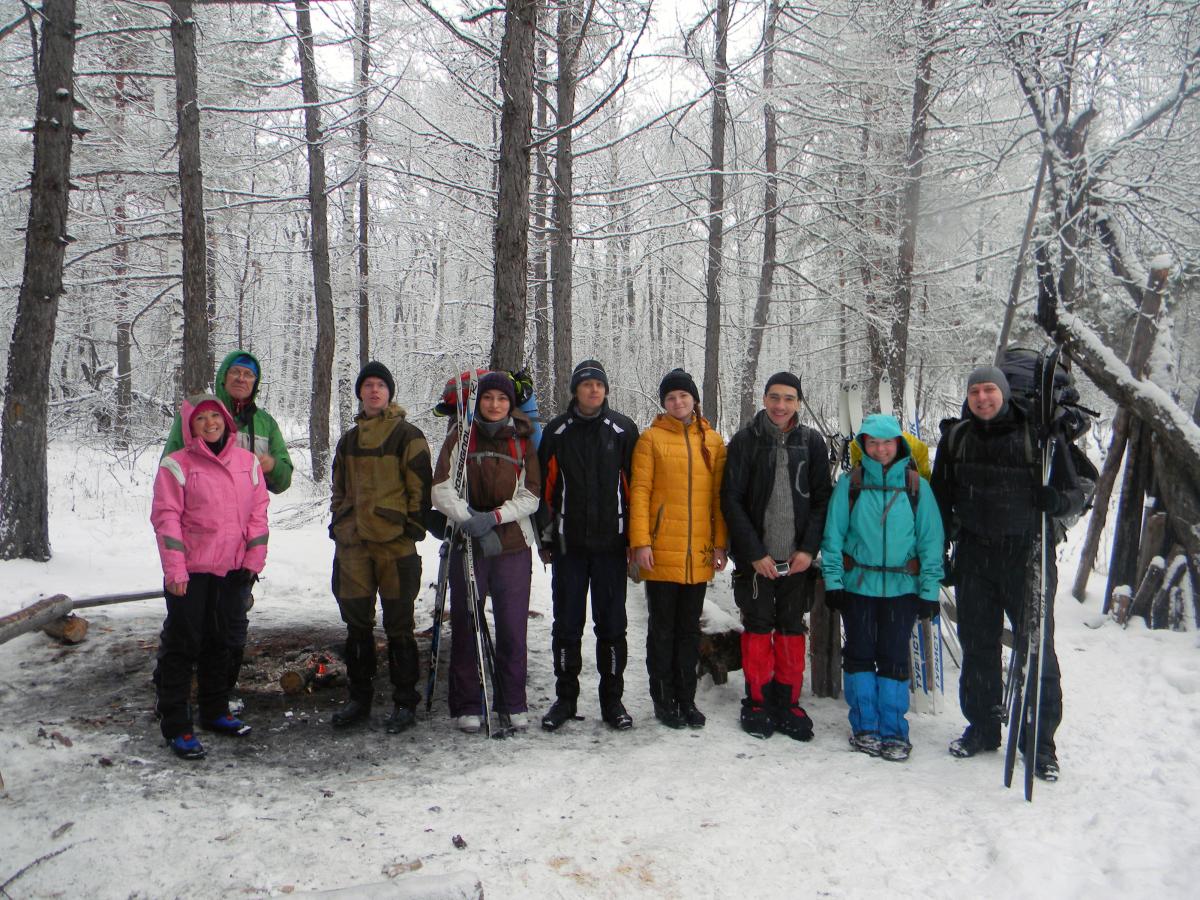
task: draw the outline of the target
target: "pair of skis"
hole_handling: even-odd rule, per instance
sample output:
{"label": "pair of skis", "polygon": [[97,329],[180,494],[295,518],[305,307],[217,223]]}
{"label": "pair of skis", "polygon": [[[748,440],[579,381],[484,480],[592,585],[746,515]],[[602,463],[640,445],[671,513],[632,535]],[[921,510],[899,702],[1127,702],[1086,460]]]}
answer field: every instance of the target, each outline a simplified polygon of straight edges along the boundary
{"label": "pair of skis", "polygon": [[[456,542],[461,543],[465,583],[467,587],[467,611],[473,637],[480,694],[481,720],[489,737],[506,737],[512,728],[501,721],[499,729],[493,726],[489,693],[489,684],[494,696],[498,686],[496,673],[494,644],[487,624],[484,605],[485,597],[480,594],[475,576],[473,540],[460,532],[456,524],[447,519],[446,533],[439,551],[439,567],[435,591],[430,657],[430,670],[427,683],[425,703],[426,713],[430,713],[439,665],[442,628],[444,620],[452,554]],[[478,373],[471,368],[466,391],[460,380],[456,398],[456,419],[459,430],[453,482],[456,494],[468,501],[467,460],[474,423],[469,406],[477,391]]]}
{"label": "pair of skis", "polygon": [[[1031,556],[1021,632],[1015,636],[1006,686],[1006,722],[1008,729],[1005,757],[1004,785],[1011,788],[1018,748],[1024,752],[1024,797],[1031,802],[1039,746],[1041,679],[1043,659],[1046,646],[1048,616],[1054,597],[1048,596],[1050,555],[1053,551],[1053,525],[1049,513],[1040,513],[1040,529],[1035,538]],[[1035,381],[1037,385],[1037,441],[1041,457],[1041,485],[1049,486],[1058,437],[1054,432],[1055,406],[1053,388],[1061,347],[1056,345],[1051,351],[1040,353],[1035,365]]]}

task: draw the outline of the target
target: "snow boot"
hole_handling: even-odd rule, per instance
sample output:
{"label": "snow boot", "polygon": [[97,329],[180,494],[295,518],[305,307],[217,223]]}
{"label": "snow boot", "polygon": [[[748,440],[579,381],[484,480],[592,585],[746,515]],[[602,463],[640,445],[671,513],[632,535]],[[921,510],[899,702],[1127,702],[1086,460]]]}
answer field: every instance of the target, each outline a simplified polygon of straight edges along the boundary
{"label": "snow boot", "polygon": [[620,699],[608,701],[602,708],[602,720],[615,730],[621,731],[632,729],[633,721]]}
{"label": "snow boot", "polygon": [[775,729],[765,691],[774,673],[774,653],[771,634],[743,632],[741,638],[742,665],[746,687],[746,697],[742,702],[740,721],[742,729],[753,737],[764,739],[771,736]]}
{"label": "snow boot", "polygon": [[341,728],[368,721],[370,716],[371,703],[351,699],[339,710],[333,713],[331,717],[331,722],[334,727]]}
{"label": "snow boot", "polygon": [[909,742],[892,738],[887,738],[880,742],[880,755],[884,760],[901,762],[907,760],[911,752],[912,746]]}
{"label": "snow boot", "polygon": [[951,742],[949,749],[950,754],[958,758],[969,758],[983,752],[993,752],[999,749],[1000,743],[999,729],[997,725],[995,734],[985,734],[973,725],[968,725],[960,737]]}
{"label": "snow boot", "polygon": [[770,711],[764,702],[747,697],[742,700],[742,706],[740,716],[740,723],[743,731],[755,738],[764,739],[768,738],[773,734],[775,729]]}
{"label": "snow boot", "polygon": [[[570,640],[554,637],[552,643],[553,666],[556,679],[556,698],[569,701],[573,708],[576,704],[580,689],[579,678],[582,667],[581,642],[577,640]],[[599,645],[596,650],[599,654]]]}
{"label": "snow boot", "polygon": [[805,634],[787,635],[776,633],[774,637],[774,677],[773,688],[774,700],[770,703],[774,726],[777,731],[795,740],[808,741],[813,738],[813,724],[807,713],[798,703],[802,690],[805,666],[806,638]]}
{"label": "snow boot", "polygon": [[251,733],[252,727],[231,714],[226,714],[215,719],[200,723],[205,729],[223,735],[237,737],[245,737]]}
{"label": "snow boot", "polygon": [[185,760],[198,760],[205,757],[206,752],[200,741],[191,733],[176,736],[167,743],[175,755]]}
{"label": "snow boot", "polygon": [[909,725],[906,718],[906,714],[909,708],[909,684],[907,678],[903,681],[885,677],[877,677],[876,681],[879,716],[879,732],[885,747],[890,742],[908,744],[909,734]]}
{"label": "snow boot", "polygon": [[871,734],[879,737],[879,718],[877,677],[874,671],[843,672],[843,690],[849,709],[849,721],[854,734]]}
{"label": "snow boot", "polygon": [[1055,782],[1059,779],[1060,771],[1058,762],[1054,753],[1049,751],[1040,750],[1037,754],[1035,764],[1035,776],[1040,779],[1047,782]]}
{"label": "snow boot", "polygon": [[385,731],[390,734],[398,734],[417,724],[414,710],[397,702],[390,714],[385,718]]}
{"label": "snow boot", "polygon": [[694,729],[701,729],[705,727],[706,723],[706,716],[698,709],[693,701],[688,701],[679,703],[679,711],[687,727]]}
{"label": "snow boot", "polygon": [[368,720],[374,693],[373,681],[376,670],[374,635],[372,630],[349,629],[344,653],[349,685],[349,700],[346,705],[332,716],[332,724],[336,727],[345,727]]}
{"label": "snow boot", "polygon": [[419,679],[419,654],[415,638],[411,634],[406,637],[389,637],[387,644],[389,680],[393,688],[392,699],[397,709],[402,707],[412,710],[416,708],[421,698],[416,686]]}
{"label": "snow boot", "polygon": [[872,732],[857,732],[852,734],[849,740],[850,745],[855,751],[864,753],[869,756],[874,757],[880,757],[882,749],[881,743],[877,734]]}
{"label": "snow boot", "polygon": [[680,711],[677,703],[673,700],[655,701],[653,705],[655,717],[664,725],[673,729],[682,729],[687,727],[687,723]]}
{"label": "snow boot", "polygon": [[627,665],[628,652],[626,638],[622,637],[612,640],[598,640],[596,644],[596,659],[599,682],[598,692],[601,710],[612,701],[620,702],[623,696],[624,685],[623,674]]}
{"label": "snow boot", "polygon": [[555,731],[568,721],[580,719],[576,714],[576,702],[558,698],[541,718],[541,727],[547,731]]}

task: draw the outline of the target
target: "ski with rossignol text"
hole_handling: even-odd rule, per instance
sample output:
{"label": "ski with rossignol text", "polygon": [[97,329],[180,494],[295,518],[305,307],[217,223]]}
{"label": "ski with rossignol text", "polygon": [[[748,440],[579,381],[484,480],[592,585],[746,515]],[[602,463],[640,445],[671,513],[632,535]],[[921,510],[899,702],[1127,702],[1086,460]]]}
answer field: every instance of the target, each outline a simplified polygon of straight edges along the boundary
{"label": "ski with rossignol text", "polygon": [[[439,552],[439,568],[436,582],[430,652],[430,670],[427,682],[425,704],[427,715],[430,711],[438,672],[442,632],[448,589],[450,558],[454,540],[460,536],[454,523],[447,519],[444,536]],[[455,375],[453,380],[457,379],[456,400],[456,419],[459,429],[459,437],[453,482],[455,492],[461,494],[465,483],[466,471],[467,445],[469,441],[470,421],[469,403],[463,396],[463,375]],[[471,382],[476,378],[472,374]]]}
{"label": "ski with rossignol text", "polygon": [[[1039,513],[1040,526],[1034,541],[1024,612],[1023,640],[1014,641],[1014,664],[1009,673],[1010,683],[1007,723],[1008,727],[1004,779],[1005,787],[1011,786],[1018,747],[1024,752],[1024,795],[1027,802],[1032,800],[1039,733],[1041,672],[1047,636],[1047,621],[1053,598],[1047,596],[1050,581],[1048,577],[1049,554],[1054,552],[1053,525],[1050,513]],[[1054,379],[1061,348],[1057,344],[1051,351],[1040,353],[1035,365],[1037,442],[1040,453],[1042,487],[1049,484],[1057,440],[1053,427],[1055,412]]]}

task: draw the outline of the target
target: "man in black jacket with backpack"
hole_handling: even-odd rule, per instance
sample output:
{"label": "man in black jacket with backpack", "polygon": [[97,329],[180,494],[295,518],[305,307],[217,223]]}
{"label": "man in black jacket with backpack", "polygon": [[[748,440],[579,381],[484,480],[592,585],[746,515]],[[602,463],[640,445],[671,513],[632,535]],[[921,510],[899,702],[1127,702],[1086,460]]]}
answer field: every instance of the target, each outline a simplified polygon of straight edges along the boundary
{"label": "man in black jacket with backpack", "polygon": [[[1043,512],[1060,519],[1082,512],[1088,497],[1069,459],[1068,441],[1059,441],[1049,485],[1043,485],[1036,430],[1025,411],[1012,400],[1009,382],[1002,369],[985,365],[974,370],[967,380],[966,412],[962,420],[943,429],[930,482],[940,508],[946,535],[957,541],[952,568],[956,589],[958,630],[963,652],[959,691],[961,708],[968,725],[961,737],[950,743],[950,754],[963,758],[1000,748],[1003,695],[1001,639],[1005,615],[1013,623],[1014,641],[1025,640],[1023,613],[1028,587],[1028,572]],[[1042,670],[1035,772],[1041,780],[1056,781],[1059,773],[1054,735],[1063,714],[1059,664],[1054,648],[1053,602],[1048,604]],[[1053,598],[1058,579],[1052,551],[1045,574],[1049,598]]]}
{"label": "man in black jacket with backpack", "polygon": [[800,423],[801,379],[790,372],[778,372],[768,379],[764,393],[764,407],[729,443],[721,490],[721,507],[728,529],[731,556],[735,563],[733,588],[744,626],[741,643],[746,692],[741,714],[742,728],[755,737],[768,738],[776,729],[799,741],[813,737],[812,721],[798,702],[804,675],[807,627],[804,618],[811,602],[810,568],[821,544],[828,502],[832,492],[826,444],[818,432]]}
{"label": "man in black jacket with backpack", "polygon": [[553,625],[552,644],[557,699],[541,721],[544,729],[552,732],[576,716],[582,660],[582,640],[589,590],[592,603],[602,720],[619,731],[634,725],[623,704],[623,674],[627,660],[626,585],[629,513],[628,493],[633,452],[639,433],[632,420],[608,407],[608,377],[599,361],[588,359],[575,366],[570,383],[572,399],[567,412],[551,420],[545,428],[538,452],[543,474],[543,505],[540,514],[543,562],[552,562]]}

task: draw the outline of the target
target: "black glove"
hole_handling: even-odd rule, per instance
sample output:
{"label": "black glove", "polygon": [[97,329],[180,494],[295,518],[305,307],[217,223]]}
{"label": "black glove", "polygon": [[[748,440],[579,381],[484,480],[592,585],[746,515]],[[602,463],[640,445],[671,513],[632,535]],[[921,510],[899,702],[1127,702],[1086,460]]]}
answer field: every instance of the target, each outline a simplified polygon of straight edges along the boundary
{"label": "black glove", "polygon": [[917,614],[919,619],[924,620],[928,620],[938,613],[940,604],[936,600],[931,602],[922,600],[918,602],[918,610]]}
{"label": "black glove", "polygon": [[471,517],[460,524],[461,530],[471,537],[478,539],[494,529],[497,523],[494,511],[478,512],[473,511]]}
{"label": "black glove", "polygon": [[844,591],[841,589],[826,589],[825,594],[825,603],[826,607],[832,610],[841,610],[844,602]]}
{"label": "black glove", "polygon": [[941,586],[952,587],[955,583],[955,575],[951,556],[948,551],[943,557],[942,564],[943,572],[940,581]]}
{"label": "black glove", "polygon": [[1069,500],[1062,492],[1049,485],[1039,486],[1035,491],[1035,506],[1041,512],[1054,516],[1061,515],[1069,508]]}

